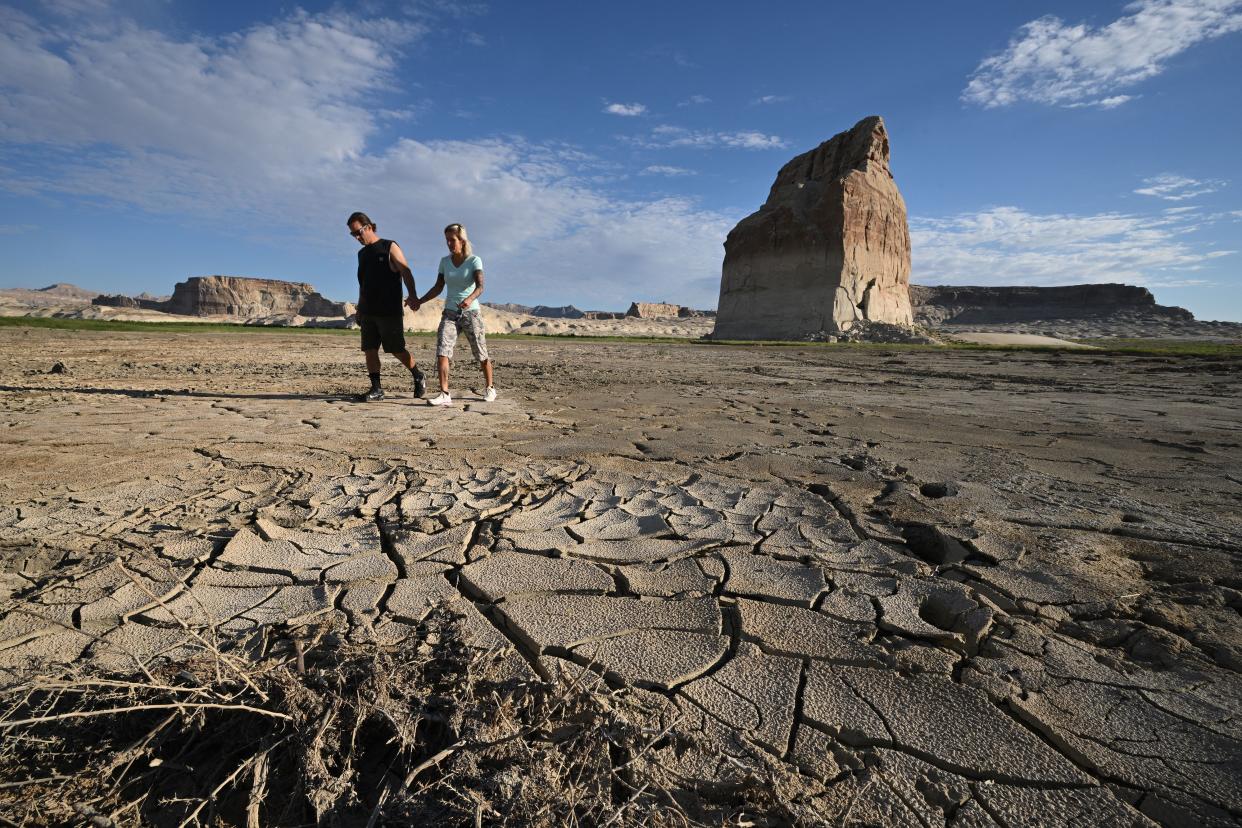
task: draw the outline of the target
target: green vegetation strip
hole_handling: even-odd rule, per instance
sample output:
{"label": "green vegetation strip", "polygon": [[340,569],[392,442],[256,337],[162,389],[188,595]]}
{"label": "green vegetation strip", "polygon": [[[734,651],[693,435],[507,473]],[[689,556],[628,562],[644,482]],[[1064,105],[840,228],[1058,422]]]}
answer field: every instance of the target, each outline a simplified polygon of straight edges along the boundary
{"label": "green vegetation strip", "polygon": [[[938,345],[907,343],[876,343],[780,341],[715,340],[652,336],[592,335],[558,335],[515,333],[489,333],[489,339],[520,341],[555,341],[744,347],[753,348],[792,348],[869,349],[912,351],[1031,351],[1046,352],[1054,349],[1046,346],[949,343]],[[174,333],[272,334],[358,336],[354,329],[249,325],[216,323],[154,322],[76,319],[48,317],[0,317],[0,328],[15,327],[81,331],[106,331],[163,334]],[[1083,356],[1099,356],[1108,354],[1177,357],[1242,358],[1242,343],[1171,339],[1083,339],[1075,341],[1097,347],[1096,351],[1065,351]],[[432,338],[434,331],[406,332],[411,337]]]}
{"label": "green vegetation strip", "polygon": [[271,333],[349,334],[357,337],[357,330],[322,328],[267,326],[214,323],[155,322],[81,319],[47,317],[0,317],[0,327],[27,327],[58,330],[108,331],[127,332],[180,333]]}

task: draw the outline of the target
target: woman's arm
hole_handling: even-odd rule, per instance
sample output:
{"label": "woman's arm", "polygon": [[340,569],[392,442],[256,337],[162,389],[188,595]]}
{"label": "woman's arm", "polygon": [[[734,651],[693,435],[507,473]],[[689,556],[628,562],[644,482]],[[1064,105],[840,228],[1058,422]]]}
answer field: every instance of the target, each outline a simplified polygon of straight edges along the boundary
{"label": "woman's arm", "polygon": [[423,296],[419,300],[420,305],[438,296],[445,287],[445,282],[444,275],[441,273],[437,275],[437,280],[431,289]]}
{"label": "woman's arm", "polygon": [[474,271],[474,279],[476,286],[475,290],[464,299],[458,306],[463,310],[467,308],[482,294],[484,287],[484,277],[482,268]]}

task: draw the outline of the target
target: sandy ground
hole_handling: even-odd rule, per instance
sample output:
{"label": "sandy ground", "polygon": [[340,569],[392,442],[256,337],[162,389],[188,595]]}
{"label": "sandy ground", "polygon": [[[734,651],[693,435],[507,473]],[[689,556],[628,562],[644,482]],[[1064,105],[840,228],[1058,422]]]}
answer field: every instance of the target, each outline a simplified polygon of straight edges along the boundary
{"label": "sandy ground", "polygon": [[[353,337],[303,334],[142,334],[0,328],[0,536],[3,553],[0,665],[6,672],[89,658],[121,669],[192,648],[185,627],[237,634],[269,626],[321,625],[346,638],[401,643],[435,602],[453,605],[478,646],[507,646],[530,673],[549,677],[568,664],[588,665],[614,684],[644,687],[680,710],[679,726],[730,752],[753,747],[825,785],[823,822],[900,825],[1237,825],[1242,816],[1242,641],[1239,554],[1242,549],[1242,424],[1238,359],[1103,356],[1086,352],[960,352],[529,341],[493,343],[499,399],[487,405],[465,391],[447,411],[415,401],[396,362],[384,363],[389,399],[369,406],[346,401],[366,380]],[[713,765],[670,750],[666,761],[692,778],[712,779]],[[476,385],[479,374],[463,363],[454,385]],[[432,340],[421,337],[414,355],[429,364]]]}
{"label": "sandy ground", "polygon": [[961,332],[950,336],[953,341],[978,344],[1007,346],[1040,347],[1085,350],[1098,350],[1095,346],[1087,345],[1049,336],[992,332]]}

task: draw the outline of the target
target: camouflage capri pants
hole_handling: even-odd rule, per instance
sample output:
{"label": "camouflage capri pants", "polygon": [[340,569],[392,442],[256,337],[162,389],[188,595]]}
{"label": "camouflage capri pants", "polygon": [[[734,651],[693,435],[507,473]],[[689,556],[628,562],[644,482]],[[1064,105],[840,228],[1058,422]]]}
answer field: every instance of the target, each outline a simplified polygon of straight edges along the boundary
{"label": "camouflage capri pants", "polygon": [[449,358],[453,356],[454,349],[459,333],[464,332],[471,346],[475,359],[480,363],[489,360],[486,344],[486,332],[482,316],[479,310],[456,311],[447,309],[443,311],[437,337],[437,355]]}

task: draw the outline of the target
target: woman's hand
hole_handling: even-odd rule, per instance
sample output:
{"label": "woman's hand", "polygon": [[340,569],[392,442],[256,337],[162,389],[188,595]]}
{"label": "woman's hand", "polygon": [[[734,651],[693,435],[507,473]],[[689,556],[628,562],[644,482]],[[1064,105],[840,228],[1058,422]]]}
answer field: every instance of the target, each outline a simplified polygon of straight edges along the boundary
{"label": "woman's hand", "polygon": [[413,311],[417,312],[421,306],[421,303],[419,299],[413,296],[408,297],[405,304]]}

